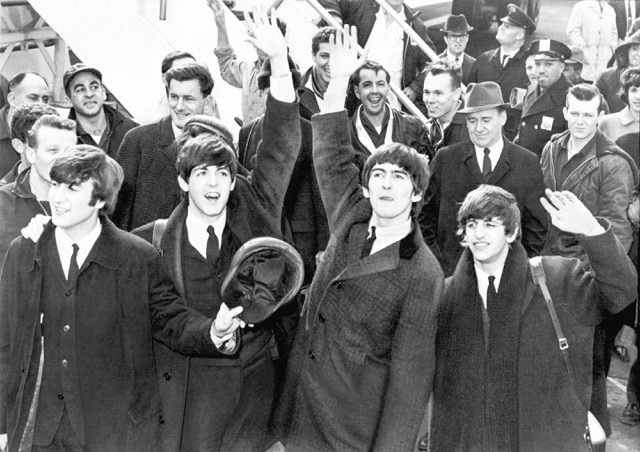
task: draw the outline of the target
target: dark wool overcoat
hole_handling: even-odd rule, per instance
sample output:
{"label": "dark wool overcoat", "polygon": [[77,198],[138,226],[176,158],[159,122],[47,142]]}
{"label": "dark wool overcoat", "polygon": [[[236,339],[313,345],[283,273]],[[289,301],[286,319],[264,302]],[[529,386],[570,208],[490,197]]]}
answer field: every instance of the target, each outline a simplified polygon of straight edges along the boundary
{"label": "dark wool overcoat", "polygon": [[[220,356],[210,337],[211,320],[187,308],[178,296],[165,266],[156,250],[144,240],[118,229],[108,220],[101,216],[102,232],[82,267],[78,279],[78,295],[76,309],[78,319],[75,339],[79,346],[78,362],[93,363],[78,368],[88,451],[156,452],[159,448],[159,437],[163,421],[152,343],[153,336],[180,353],[192,353],[204,356]],[[45,252],[49,242],[55,240],[54,227],[50,222],[37,243],[20,237],[11,244],[0,282],[0,432],[8,432],[9,450],[13,452],[18,450],[33,396],[40,355],[40,309]],[[123,343],[120,363],[125,363],[126,375],[113,376],[113,363],[106,362],[94,351],[111,343]],[[124,378],[128,384],[119,385]],[[107,325],[119,325],[110,329]]]}
{"label": "dark wool overcoat", "polygon": [[[540,287],[533,284],[528,257],[516,241],[507,259],[498,293],[505,293],[521,306],[517,368],[517,439],[519,452],[582,452],[587,450],[583,436],[587,422],[587,411],[591,402],[594,327],[611,314],[619,312],[637,297],[637,273],[606,219],[598,219],[607,232],[594,237],[578,236],[578,240],[587,252],[592,266],[592,271],[585,271],[580,260],[551,256],[542,259],[548,286],[561,326],[569,345],[568,353],[575,385],[572,389],[553,324]],[[438,318],[437,359],[430,450],[435,452],[482,451],[481,444],[470,442],[470,438],[482,436],[483,413],[482,400],[473,400],[469,395],[470,384],[476,388],[482,385],[484,369],[469,365],[467,357],[486,353],[482,336],[474,336],[460,326],[463,316],[474,315],[482,330],[482,300],[478,292],[476,275],[471,254],[465,249],[453,276],[447,279],[441,310]]]}
{"label": "dark wool overcoat", "polygon": [[359,259],[372,213],[370,201],[364,198],[358,182],[359,171],[353,163],[354,154],[348,131],[346,110],[314,117],[314,158],[332,235],[324,259],[317,272],[303,311],[287,375],[286,396],[279,406],[279,420],[284,432],[287,451],[390,451],[413,450],[431,388],[434,369],[434,347],[436,315],[443,282],[442,272],[433,256],[424,243],[417,228],[401,240],[365,258]]}

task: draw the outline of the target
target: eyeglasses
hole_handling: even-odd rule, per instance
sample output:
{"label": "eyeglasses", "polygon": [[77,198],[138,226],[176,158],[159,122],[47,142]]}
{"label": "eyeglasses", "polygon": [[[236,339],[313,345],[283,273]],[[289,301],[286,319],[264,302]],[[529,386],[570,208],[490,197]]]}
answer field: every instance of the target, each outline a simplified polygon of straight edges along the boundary
{"label": "eyeglasses", "polygon": [[459,42],[464,40],[468,38],[470,36],[467,34],[448,34],[447,37],[452,40],[454,41],[458,41]]}

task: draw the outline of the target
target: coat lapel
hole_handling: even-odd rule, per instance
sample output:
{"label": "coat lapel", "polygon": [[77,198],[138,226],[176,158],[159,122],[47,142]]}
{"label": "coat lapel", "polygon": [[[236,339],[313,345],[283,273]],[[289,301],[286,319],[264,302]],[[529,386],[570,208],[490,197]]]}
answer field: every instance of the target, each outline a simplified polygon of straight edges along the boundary
{"label": "coat lapel", "polygon": [[510,163],[513,151],[512,146],[513,146],[507,139],[503,137],[504,143],[504,147],[500,157],[495,167],[487,179],[487,183],[494,185],[506,174],[510,171],[511,167]]}
{"label": "coat lapel", "polygon": [[475,149],[473,143],[470,141],[468,141],[463,149],[463,152],[461,158],[462,161],[472,175],[475,180],[478,184],[484,184],[485,182],[484,177],[476,159],[475,154]]}
{"label": "coat lapel", "polygon": [[177,159],[177,146],[175,146],[175,138],[171,122],[171,116],[163,117],[158,124],[158,144],[160,147],[161,152],[174,166]]}

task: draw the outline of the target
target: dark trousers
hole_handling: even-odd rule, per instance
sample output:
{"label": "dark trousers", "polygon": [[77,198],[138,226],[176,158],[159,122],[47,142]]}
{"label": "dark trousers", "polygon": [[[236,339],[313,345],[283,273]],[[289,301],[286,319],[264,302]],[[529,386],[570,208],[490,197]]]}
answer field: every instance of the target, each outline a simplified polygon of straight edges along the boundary
{"label": "dark trousers", "polygon": [[181,452],[207,451],[233,452],[258,451],[265,450],[272,441],[269,429],[269,425],[273,409],[275,388],[275,367],[267,344],[264,351],[259,353],[256,360],[244,367],[203,367],[203,362],[191,366],[188,385],[182,434]]}
{"label": "dark trousers", "polygon": [[[628,403],[640,403],[639,397],[640,395],[640,356],[636,358],[636,359],[632,365],[629,376],[627,384],[627,399]],[[640,339],[638,335],[640,328],[636,327],[636,346],[639,350],[638,354],[640,355]]]}
{"label": "dark trousers", "polygon": [[32,452],[85,452],[86,450],[84,446],[79,442],[73,430],[66,407],[65,408],[58,428],[51,444],[45,446],[33,445]]}

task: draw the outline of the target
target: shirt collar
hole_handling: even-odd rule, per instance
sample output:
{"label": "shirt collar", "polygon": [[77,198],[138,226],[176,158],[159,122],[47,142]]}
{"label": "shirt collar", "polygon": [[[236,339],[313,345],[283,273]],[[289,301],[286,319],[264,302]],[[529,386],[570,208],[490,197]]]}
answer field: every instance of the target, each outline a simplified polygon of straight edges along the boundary
{"label": "shirt collar", "polygon": [[489,284],[488,276],[494,276],[494,286],[497,294],[499,290],[501,278],[504,268],[504,265],[496,272],[492,275],[484,271],[474,262],[478,287],[478,290],[482,298],[486,310],[487,307],[487,292]]}
{"label": "shirt collar", "polygon": [[77,262],[79,267],[81,267],[100,235],[102,230],[102,225],[99,219],[93,229],[81,239],[73,241],[62,228],[56,227],[54,232],[56,243],[64,271],[66,272],[72,255],[72,245],[75,244],[78,246]]}
{"label": "shirt collar", "polygon": [[634,118],[630,110],[630,106],[626,106],[620,113],[620,119],[621,123],[623,126],[627,126],[633,123],[634,122],[639,122],[640,118],[638,119]]}
{"label": "shirt collar", "polygon": [[[504,147],[504,141],[502,137],[502,135],[499,140],[493,145],[489,147],[491,156],[492,155],[500,155]],[[474,147],[477,154],[481,154],[484,155],[484,149],[486,148],[476,146],[474,143]]]}
{"label": "shirt collar", "polygon": [[177,127],[173,122],[171,119],[171,125],[174,136],[175,140],[176,139],[181,135],[182,131],[182,130]]}
{"label": "shirt collar", "polygon": [[412,228],[412,222],[411,217],[408,217],[406,221],[397,225],[384,227],[376,225],[374,222],[374,218],[372,217],[369,222],[368,232],[368,238],[371,234],[372,227],[376,227],[376,238],[372,247],[371,254],[372,254],[392,244],[401,240],[411,232]]}
{"label": "shirt collar", "polygon": [[199,216],[192,213],[192,205],[189,203],[186,221],[186,225],[189,242],[202,256],[206,258],[206,251],[209,234],[207,230],[208,226],[213,226],[217,239],[218,237],[219,248],[222,249],[222,236],[226,222],[227,211],[226,207],[216,220],[212,223],[204,222]]}

